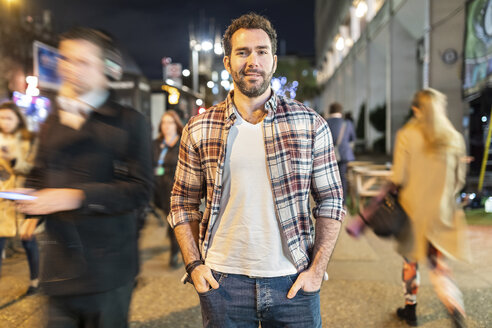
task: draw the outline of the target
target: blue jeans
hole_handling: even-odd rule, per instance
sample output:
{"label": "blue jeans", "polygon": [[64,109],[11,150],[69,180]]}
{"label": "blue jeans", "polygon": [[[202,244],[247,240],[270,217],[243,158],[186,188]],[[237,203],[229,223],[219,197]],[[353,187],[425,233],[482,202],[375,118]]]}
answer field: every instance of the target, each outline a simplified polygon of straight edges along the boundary
{"label": "blue jeans", "polygon": [[242,275],[220,273],[212,270],[214,277],[218,282],[220,286],[217,290],[212,289],[204,293],[199,293],[204,327],[221,328],[219,327],[235,328],[258,327],[260,322],[262,328],[284,327],[307,328],[321,328],[320,302],[319,291],[313,292],[298,291],[297,295],[292,299],[287,299],[287,294],[299,274],[287,276],[268,278],[252,278]]}
{"label": "blue jeans", "polygon": [[[35,237],[30,240],[22,240],[22,244],[26,252],[29,267],[30,271],[30,279],[33,280],[38,278],[39,274],[39,252],[37,243]],[[6,239],[5,237],[0,237],[0,269],[1,271],[2,260],[1,255],[5,245]]]}

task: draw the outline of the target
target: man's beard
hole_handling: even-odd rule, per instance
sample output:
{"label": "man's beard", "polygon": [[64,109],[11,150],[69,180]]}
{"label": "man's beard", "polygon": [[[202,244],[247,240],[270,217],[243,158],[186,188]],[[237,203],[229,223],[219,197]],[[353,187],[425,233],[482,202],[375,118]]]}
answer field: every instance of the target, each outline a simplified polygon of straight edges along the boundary
{"label": "man's beard", "polygon": [[244,68],[238,72],[231,69],[232,75],[233,80],[235,85],[239,90],[242,93],[249,98],[253,98],[261,96],[268,88],[270,85],[271,80],[273,76],[274,71],[272,66],[271,72],[267,73],[264,71],[254,69],[250,69],[246,72],[251,73],[255,73],[261,75],[263,82],[258,86],[255,84],[249,86],[247,81],[245,79],[246,77]]}

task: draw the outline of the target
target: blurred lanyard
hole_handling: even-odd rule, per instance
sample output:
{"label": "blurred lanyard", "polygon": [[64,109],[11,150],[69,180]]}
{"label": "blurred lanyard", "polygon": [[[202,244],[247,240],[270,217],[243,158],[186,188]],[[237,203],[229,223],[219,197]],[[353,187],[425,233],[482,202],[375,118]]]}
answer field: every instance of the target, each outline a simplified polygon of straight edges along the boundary
{"label": "blurred lanyard", "polygon": [[165,171],[164,167],[163,166],[165,157],[168,151],[168,147],[164,140],[163,141],[161,145],[162,149],[158,160],[156,169],[155,170],[155,174],[156,176],[160,176],[164,175]]}

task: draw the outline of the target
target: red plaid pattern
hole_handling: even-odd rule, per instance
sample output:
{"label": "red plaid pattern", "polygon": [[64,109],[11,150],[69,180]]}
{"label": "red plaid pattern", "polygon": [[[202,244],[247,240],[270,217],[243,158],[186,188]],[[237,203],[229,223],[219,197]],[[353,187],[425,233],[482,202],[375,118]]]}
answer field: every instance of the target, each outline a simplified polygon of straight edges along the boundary
{"label": "red plaid pattern", "polygon": [[[325,120],[314,111],[294,100],[273,94],[264,106],[268,112],[263,123],[264,137],[268,168],[277,215],[294,262],[299,271],[308,267],[310,260],[309,256],[314,243],[314,227],[311,219],[309,194],[311,193],[316,204],[312,211],[314,218],[342,220],[345,214],[343,207],[343,194],[330,131]],[[229,131],[236,118],[231,92],[225,101],[190,119],[182,134],[179,158],[171,200],[171,214],[169,219],[172,226],[192,221],[200,221],[199,245],[202,256],[206,258],[212,230],[219,213],[226,144]],[[199,207],[204,196],[207,200],[204,213],[200,212]]]}

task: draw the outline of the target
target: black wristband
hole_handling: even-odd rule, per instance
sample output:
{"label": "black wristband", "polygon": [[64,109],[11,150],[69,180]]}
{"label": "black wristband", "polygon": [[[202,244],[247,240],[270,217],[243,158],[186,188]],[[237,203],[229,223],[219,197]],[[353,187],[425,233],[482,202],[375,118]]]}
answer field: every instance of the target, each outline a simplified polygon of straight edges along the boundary
{"label": "black wristband", "polygon": [[194,269],[200,265],[204,264],[203,260],[196,260],[191,262],[186,265],[185,269],[189,276],[190,278],[192,273]]}

